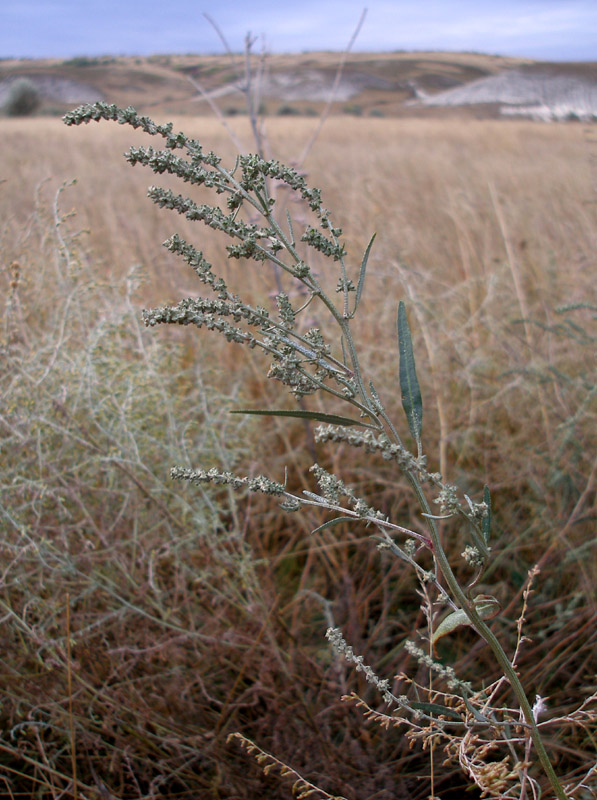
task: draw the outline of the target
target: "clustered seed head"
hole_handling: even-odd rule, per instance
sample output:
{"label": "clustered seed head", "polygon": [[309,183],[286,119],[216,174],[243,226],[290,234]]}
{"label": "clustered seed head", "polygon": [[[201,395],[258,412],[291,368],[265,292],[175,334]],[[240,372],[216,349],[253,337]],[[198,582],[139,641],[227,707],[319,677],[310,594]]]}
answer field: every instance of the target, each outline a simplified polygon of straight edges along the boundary
{"label": "clustered seed head", "polygon": [[484,559],[482,555],[476,547],[468,545],[465,549],[461,554],[465,561],[472,566],[478,568],[484,566]]}
{"label": "clustered seed head", "polygon": [[337,628],[330,627],[326,632],[326,637],[336,652],[344,657],[348,662],[356,665],[357,672],[363,672],[366,680],[377,688],[380,692],[385,702],[389,704],[406,705],[408,701],[406,697],[398,697],[393,695],[390,691],[390,685],[388,679],[380,679],[376,674],[372,668],[364,663],[363,656],[356,655],[352,647],[346,643],[341,631]]}
{"label": "clustered seed head", "polygon": [[308,227],[306,231],[301,238],[302,241],[320,252],[336,261],[340,260],[346,253],[344,246],[336,243],[327,238],[319,231],[312,227]]}
{"label": "clustered seed head", "polygon": [[232,296],[228,292],[226,284],[223,279],[219,278],[213,273],[211,264],[203,257],[203,253],[197,250],[175,233],[173,236],[166,240],[163,244],[169,251],[182,257],[194,270],[201,281],[211,287],[218,295],[222,299],[232,299]]}
{"label": "clustered seed head", "polygon": [[445,484],[441,488],[435,502],[439,505],[441,514],[455,514],[461,507],[457,493],[458,490],[456,486]]}
{"label": "clustered seed head", "polygon": [[352,489],[346,486],[340,478],[314,463],[310,470],[316,477],[321,492],[326,501],[333,505],[339,505],[341,496],[347,497],[351,507],[360,518],[364,518],[377,519],[386,521],[386,517],[380,511],[369,505],[362,499],[357,497]]}
{"label": "clustered seed head", "polygon": [[453,668],[442,664],[436,661],[423,650],[412,642],[407,640],[404,645],[407,652],[415,658],[421,664],[431,669],[447,681],[448,688],[452,690],[457,689],[463,689],[468,692],[472,692],[473,688],[469,682],[465,682],[458,679]]}
{"label": "clustered seed head", "polygon": [[417,549],[417,543],[415,539],[409,538],[403,543],[402,548],[404,551],[411,559],[415,557]]}
{"label": "clustered seed head", "polygon": [[338,279],[336,290],[337,293],[344,292],[356,292],[356,288],[353,281],[350,279],[342,277]]}
{"label": "clustered seed head", "polygon": [[486,518],[489,510],[487,502],[483,502],[477,503],[471,503],[470,506],[471,518],[478,520],[482,520]]}
{"label": "clustered seed head", "polygon": [[295,313],[288,297],[285,293],[281,293],[275,296],[278,309],[278,313],[281,321],[288,331],[292,330],[295,326]]}
{"label": "clustered seed head", "polygon": [[364,448],[368,453],[379,452],[384,459],[395,461],[405,471],[418,473],[422,480],[429,480],[437,478],[437,474],[428,473],[426,469],[426,456],[416,457],[402,446],[391,442],[388,436],[384,433],[377,435],[372,430],[358,431],[333,425],[321,425],[315,430],[315,438],[317,442],[326,442],[330,441],[347,443],[351,446]]}
{"label": "clustered seed head", "polygon": [[170,472],[171,476],[174,480],[185,480],[195,484],[210,483],[217,485],[229,485],[236,489],[246,488],[253,492],[259,492],[269,495],[284,495],[286,491],[285,486],[262,475],[251,478],[247,477],[239,477],[230,472],[220,471],[214,468],[208,470],[198,469],[191,469],[180,467],[173,467]]}

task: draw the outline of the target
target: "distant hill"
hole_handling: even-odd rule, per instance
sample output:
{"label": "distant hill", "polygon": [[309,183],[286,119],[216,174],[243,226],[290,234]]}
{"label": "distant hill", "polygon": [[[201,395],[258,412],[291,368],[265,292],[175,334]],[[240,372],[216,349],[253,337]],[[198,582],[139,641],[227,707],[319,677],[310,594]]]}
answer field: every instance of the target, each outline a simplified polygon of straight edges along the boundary
{"label": "distant hill", "polygon": [[[335,91],[333,112],[367,116],[465,116],[483,118],[520,114],[541,119],[597,119],[597,63],[548,63],[471,53],[399,52],[381,54],[351,53]],[[65,60],[0,60],[0,106],[8,94],[12,81],[25,75],[37,85],[44,101],[39,113],[59,114],[77,104],[101,99],[161,117],[170,114],[212,115],[214,103],[226,115],[242,114],[247,106],[241,89],[244,78],[244,56],[159,55],[148,57],[88,58],[82,57]],[[268,56],[262,64],[257,58],[254,65],[261,109],[265,114],[319,114],[331,94],[340,57],[336,52]]]}

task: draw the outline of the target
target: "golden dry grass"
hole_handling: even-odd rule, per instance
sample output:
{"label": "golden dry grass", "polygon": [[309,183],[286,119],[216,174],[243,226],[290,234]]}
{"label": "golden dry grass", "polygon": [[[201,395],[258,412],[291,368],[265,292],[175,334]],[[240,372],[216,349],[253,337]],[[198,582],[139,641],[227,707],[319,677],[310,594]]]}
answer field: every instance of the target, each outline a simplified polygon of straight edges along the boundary
{"label": "golden dry grass", "polygon": [[[69,573],[69,560],[51,573],[27,551],[33,582],[11,583],[3,598],[13,613],[7,660],[11,686],[5,724],[14,731],[23,713],[54,721],[51,731],[18,744],[28,757],[40,760],[27,791],[41,780],[50,798],[68,783],[70,763],[64,754],[63,589],[67,585],[78,604],[69,623],[81,635],[75,653],[80,704],[75,711],[83,779],[91,783],[93,770],[122,797],[138,797],[161,775],[172,796],[279,796],[279,790],[253,773],[246,789],[244,767],[225,747],[226,734],[239,728],[328,788],[352,797],[424,797],[429,784],[396,771],[397,764],[427,774],[399,739],[368,730],[335,702],[340,693],[358,685],[353,675],[338,677],[323,651],[321,607],[308,591],[329,598],[349,640],[368,645],[368,658],[395,673],[408,667],[398,645],[413,629],[419,602],[399,565],[382,562],[361,530],[339,544],[331,531],[309,540],[318,518],[287,518],[263,502],[221,511],[223,541],[193,542],[181,532],[195,524],[192,490],[180,499],[163,478],[171,464],[200,452],[216,464],[227,444],[239,463],[279,479],[288,464],[291,481],[306,486],[311,455],[302,427],[248,426],[239,430],[222,421],[227,403],[215,394],[197,417],[197,375],[208,375],[220,391],[259,405],[291,403],[264,379],[265,363],[206,334],[152,330],[142,345],[116,318],[122,312],[129,322],[141,307],[201,292],[190,271],[159,246],[175,230],[200,247],[236,290],[262,302],[274,285],[262,266],[225,262],[224,243],[214,234],[155,208],[144,196],[149,183],[168,183],[125,163],[120,154],[144,137],[107,123],[69,130],[57,120],[1,120],[4,163],[2,191],[2,286],[9,298],[18,260],[21,338],[11,339],[13,316],[3,332],[12,364],[33,362],[36,347],[64,370],[46,399],[50,423],[70,413],[79,439],[54,439],[45,451],[34,393],[23,410],[10,402],[27,396],[11,368],[4,371],[4,436],[20,445],[34,494],[26,518],[42,541],[69,548],[79,573]],[[345,233],[354,272],[372,232],[377,231],[357,335],[366,363],[391,414],[400,420],[395,314],[400,298],[408,303],[425,406],[424,439],[430,462],[472,497],[488,482],[496,505],[496,559],[487,580],[505,606],[499,635],[511,638],[527,571],[537,561],[543,567],[527,628],[534,641],[520,664],[525,682],[564,713],[590,690],[593,681],[596,553],[590,534],[595,513],[594,425],[592,316],[585,308],[560,314],[557,307],[595,302],[596,180],[590,137],[581,126],[486,121],[330,119],[303,167]],[[76,209],[69,230],[88,229],[73,260],[93,275],[80,294],[81,319],[60,339],[63,311],[72,300],[47,206],[57,188],[75,177],[78,183],[61,195],[61,210]],[[388,465],[358,458],[340,448],[326,457],[392,517],[406,523],[412,515],[409,495]],[[316,124],[312,120],[267,120],[268,139],[275,158],[292,163]],[[232,162],[235,150],[217,120],[184,118],[174,124]],[[458,668],[493,678],[496,668],[479,643],[464,635],[448,653]],[[591,734],[569,740],[554,735],[551,745],[561,770],[580,775],[591,748]],[[59,388],[78,385],[77,348],[98,354],[107,387],[82,379],[75,402]],[[129,413],[115,374],[131,380],[139,405],[120,451],[110,413]],[[143,264],[148,279],[133,293],[133,308],[123,303],[124,279],[134,264]],[[6,740],[6,777],[23,769],[17,745]],[[172,342],[173,351],[148,356],[147,341]],[[22,514],[29,487],[22,481],[12,514]],[[251,150],[247,121],[228,121]],[[455,558],[462,549],[457,531],[448,530]],[[124,616],[106,587],[130,603]],[[11,451],[10,468],[19,479],[18,448]],[[214,441],[205,448],[205,428],[212,424]],[[88,340],[108,342],[100,352]],[[214,640],[203,647],[199,630]]]}
{"label": "golden dry grass", "polygon": [[[327,202],[346,229],[350,243],[360,247],[371,231],[379,230],[376,254],[380,263],[395,256],[398,250],[418,267],[448,273],[465,270],[464,261],[482,258],[486,269],[505,254],[489,188],[493,186],[505,208],[512,246],[524,250],[524,261],[540,273],[544,264],[535,263],[541,251],[557,262],[586,258],[594,228],[594,164],[587,135],[581,125],[543,126],[526,122],[403,120],[360,120],[331,118],[306,163],[309,179],[322,188]],[[5,214],[24,219],[33,207],[36,189],[42,180],[50,179],[52,187],[77,177],[79,184],[68,196],[83,225],[90,227],[93,244],[102,242],[98,256],[123,265],[132,261],[156,262],[155,240],[176,224],[145,201],[144,188],[153,180],[152,175],[125,168],[119,155],[131,144],[143,142],[143,137],[113,126],[92,124],[73,132],[56,119],[2,120]],[[274,156],[290,163],[301,151],[316,121],[269,119],[265,125]],[[223,155],[233,157],[234,148],[221,125],[214,119],[184,118],[174,120],[175,125]],[[246,120],[229,120],[249,150],[253,149]],[[464,244],[464,231],[478,238]]]}
{"label": "golden dry grass", "polygon": [[[354,269],[372,232],[378,233],[370,264],[363,336],[381,369],[392,370],[392,360],[379,357],[393,343],[394,311],[398,298],[416,297],[424,304],[427,354],[436,366],[454,357],[451,379],[469,387],[484,359],[497,360],[484,351],[483,344],[507,351],[507,358],[497,359],[504,370],[518,363],[524,349],[549,361],[544,334],[527,326],[524,345],[516,327],[500,342],[504,310],[513,318],[536,314],[536,323],[552,322],[556,306],[588,301],[592,294],[595,245],[595,163],[590,138],[580,125],[543,126],[528,122],[387,120],[351,120],[331,118],[304,165],[309,180],[323,189],[324,200],[345,232]],[[156,208],[145,198],[146,187],[156,179],[140,168],[129,169],[120,156],[131,143],[141,143],[144,137],[114,126],[92,124],[76,130],[66,129],[58,120],[14,120],[1,122],[7,157],[3,191],[7,224],[15,229],[15,246],[5,242],[5,259],[19,258],[19,233],[33,212],[38,186],[46,179],[43,191],[51,193],[62,182],[76,178],[79,183],[65,194],[62,202],[77,211],[77,226],[89,230],[89,246],[108,280],[118,281],[133,264],[142,264],[150,274],[141,299],[156,304],[195,292],[194,278],[159,246],[174,230],[201,246],[214,263],[224,263],[224,244],[212,231],[199,229]],[[313,120],[267,120],[266,130],[273,155],[288,163],[298,156],[314,127]],[[232,162],[235,150],[225,130],[215,119],[184,119],[174,123]],[[247,120],[228,121],[249,151],[252,143]],[[246,272],[233,263],[224,271],[249,275],[257,297],[267,288],[252,271]],[[449,395],[454,387],[437,377],[434,384],[436,393]],[[453,430],[460,428],[461,416],[444,424]]]}

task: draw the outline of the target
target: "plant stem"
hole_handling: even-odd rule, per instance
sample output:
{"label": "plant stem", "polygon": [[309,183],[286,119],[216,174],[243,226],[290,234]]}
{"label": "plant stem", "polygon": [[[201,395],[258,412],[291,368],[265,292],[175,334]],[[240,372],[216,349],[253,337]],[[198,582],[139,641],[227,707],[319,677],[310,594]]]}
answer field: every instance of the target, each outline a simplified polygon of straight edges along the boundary
{"label": "plant stem", "polygon": [[538,756],[547,777],[557,797],[561,800],[569,800],[551,764],[536,723],[532,709],[520,680],[516,672],[498,640],[470,603],[457,581],[453,573],[438,536],[432,533],[435,549],[435,556],[442,574],[452,592],[469,618],[473,626],[482,638],[488,643],[511,686],[516,696],[526,721],[530,729],[530,734]]}

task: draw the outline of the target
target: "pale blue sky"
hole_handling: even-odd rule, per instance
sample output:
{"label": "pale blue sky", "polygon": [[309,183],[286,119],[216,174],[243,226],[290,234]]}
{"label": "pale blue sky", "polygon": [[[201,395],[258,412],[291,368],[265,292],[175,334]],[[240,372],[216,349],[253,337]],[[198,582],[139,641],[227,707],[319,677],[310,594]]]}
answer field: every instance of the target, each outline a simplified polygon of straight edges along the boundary
{"label": "pale blue sky", "polygon": [[201,13],[207,11],[224,31],[233,50],[241,51],[246,31],[265,36],[266,47],[272,52],[298,52],[306,50],[340,50],[345,46],[366,4],[369,12],[354,49],[367,51],[416,50],[469,50],[550,60],[597,60],[597,0],[417,0],[372,0],[367,4],[359,0],[303,0],[294,4],[277,0],[222,0],[205,4],[191,0],[0,0],[0,57],[70,57],[76,55],[179,53],[214,53],[222,50],[218,37]]}

